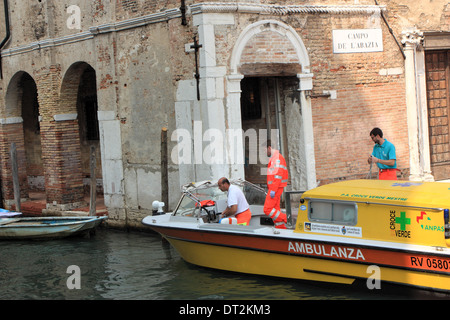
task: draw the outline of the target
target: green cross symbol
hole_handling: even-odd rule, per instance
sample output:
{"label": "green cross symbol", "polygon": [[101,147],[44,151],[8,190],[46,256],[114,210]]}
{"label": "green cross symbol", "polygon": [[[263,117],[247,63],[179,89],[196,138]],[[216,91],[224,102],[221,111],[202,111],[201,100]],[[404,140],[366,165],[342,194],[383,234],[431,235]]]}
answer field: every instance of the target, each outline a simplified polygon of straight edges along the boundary
{"label": "green cross symbol", "polygon": [[400,229],[404,231],[406,230],[406,225],[409,224],[410,224],[411,219],[405,217],[405,212],[401,212],[401,217],[396,217],[395,220],[396,223],[400,224]]}

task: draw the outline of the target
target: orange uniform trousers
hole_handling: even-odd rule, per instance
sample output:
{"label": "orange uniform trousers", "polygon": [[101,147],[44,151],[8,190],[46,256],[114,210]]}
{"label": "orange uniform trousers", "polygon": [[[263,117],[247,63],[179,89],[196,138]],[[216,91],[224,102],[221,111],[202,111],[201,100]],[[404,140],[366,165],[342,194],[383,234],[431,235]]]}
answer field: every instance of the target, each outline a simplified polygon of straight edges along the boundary
{"label": "orange uniform trousers", "polygon": [[286,229],[287,217],[285,213],[281,212],[280,205],[281,196],[285,187],[281,187],[276,190],[274,198],[270,198],[270,190],[266,196],[263,210],[265,214],[274,220],[275,228]]}
{"label": "orange uniform trousers", "polygon": [[[250,222],[251,218],[251,213],[250,209],[248,209],[234,216],[237,220],[237,224],[240,225],[244,225],[248,226]],[[225,218],[221,219],[221,223],[230,224],[232,224],[232,222],[231,218],[234,218],[232,217],[228,217],[230,218]]]}
{"label": "orange uniform trousers", "polygon": [[397,169],[379,169],[379,180],[397,180],[397,171],[400,171]]}

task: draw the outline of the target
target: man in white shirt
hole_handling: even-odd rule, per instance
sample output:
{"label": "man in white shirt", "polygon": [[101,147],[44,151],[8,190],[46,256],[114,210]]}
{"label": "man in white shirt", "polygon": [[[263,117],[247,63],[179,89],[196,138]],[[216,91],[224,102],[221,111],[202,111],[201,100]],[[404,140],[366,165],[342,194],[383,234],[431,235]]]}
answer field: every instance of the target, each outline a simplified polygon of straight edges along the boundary
{"label": "man in white shirt", "polygon": [[225,177],[219,178],[218,185],[219,189],[224,192],[228,191],[227,207],[222,213],[223,217],[219,223],[230,224],[249,225],[251,214],[248,203],[243,193],[239,187],[230,184],[229,180]]}

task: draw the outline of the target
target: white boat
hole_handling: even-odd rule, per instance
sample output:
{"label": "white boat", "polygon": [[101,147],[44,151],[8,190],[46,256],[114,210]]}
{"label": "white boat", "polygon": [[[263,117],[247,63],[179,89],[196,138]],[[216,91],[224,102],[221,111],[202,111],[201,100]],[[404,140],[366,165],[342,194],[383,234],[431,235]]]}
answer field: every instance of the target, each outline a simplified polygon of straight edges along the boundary
{"label": "white boat", "polygon": [[88,233],[96,229],[107,216],[89,216],[87,217],[17,217],[0,218],[0,239],[48,239],[61,238]]}

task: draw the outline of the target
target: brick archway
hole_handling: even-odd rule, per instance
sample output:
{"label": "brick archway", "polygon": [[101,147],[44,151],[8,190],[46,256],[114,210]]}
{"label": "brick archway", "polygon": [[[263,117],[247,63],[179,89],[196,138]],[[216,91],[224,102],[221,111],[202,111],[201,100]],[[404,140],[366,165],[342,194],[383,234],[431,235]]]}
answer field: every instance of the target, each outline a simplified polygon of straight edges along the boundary
{"label": "brick archway", "polygon": [[[91,66],[84,62],[76,62],[66,70],[61,80],[61,68],[50,68],[48,77],[53,83],[53,87],[46,86],[41,88],[43,94],[41,98],[45,115],[41,124],[43,157],[45,165],[45,172],[47,203],[47,210],[69,210],[85,205],[84,198],[83,177],[79,123],[77,107],[78,92],[83,72]],[[53,100],[46,101],[45,97],[53,97]],[[60,88],[59,92],[54,90]]]}
{"label": "brick archway", "polygon": [[[34,163],[40,163],[40,138],[39,133],[35,134],[33,132],[39,131],[37,96],[37,90],[35,81],[26,71],[19,71],[10,79],[5,96],[5,108],[3,112],[3,116],[0,120],[0,135],[1,173],[3,197],[6,207],[10,207],[14,202],[14,190],[12,178],[12,166],[10,152],[12,143],[15,143],[17,152],[18,175],[20,187],[20,198],[23,200],[28,199],[29,195],[28,172],[28,166],[33,167],[32,163],[27,163],[25,136],[28,132],[32,132],[32,138],[30,134],[29,140],[36,142],[34,147],[39,157]],[[33,130],[32,126],[36,127]],[[26,121],[24,122],[24,115]]]}
{"label": "brick archway", "polygon": [[[308,52],[297,32],[291,27],[279,21],[273,20],[263,20],[252,24],[246,27],[241,33],[232,52],[230,66],[232,74],[237,74],[241,65],[247,63],[294,64],[300,65],[295,70],[301,70],[302,73],[309,73],[310,69],[310,64]],[[246,53],[246,47],[255,39],[263,40],[255,44],[262,50],[255,49],[250,51],[251,56],[248,56],[248,48]],[[277,50],[281,47],[286,50],[281,56]],[[274,45],[274,42],[280,41]]]}
{"label": "brick archway", "polygon": [[[101,178],[102,176],[102,168],[100,146],[100,139],[98,117],[97,89],[96,72],[94,68],[85,62],[76,62],[69,67],[65,74],[62,85],[60,98],[62,110],[64,110],[70,114],[76,114],[78,120],[80,141],[81,157],[81,167],[83,178],[90,178],[90,155],[91,147],[94,147],[96,151],[96,176],[99,180],[98,186],[99,192],[102,188]],[[86,181],[82,184],[87,185]]]}
{"label": "brick archway", "polygon": [[83,74],[87,69],[94,70],[88,63],[84,62],[75,62],[66,71],[62,80],[60,92],[60,114],[77,114],[77,101],[78,91]]}

